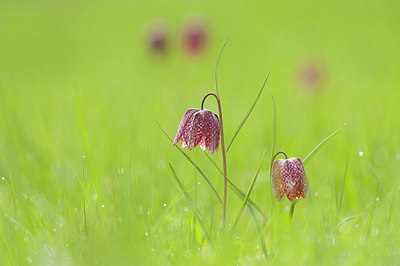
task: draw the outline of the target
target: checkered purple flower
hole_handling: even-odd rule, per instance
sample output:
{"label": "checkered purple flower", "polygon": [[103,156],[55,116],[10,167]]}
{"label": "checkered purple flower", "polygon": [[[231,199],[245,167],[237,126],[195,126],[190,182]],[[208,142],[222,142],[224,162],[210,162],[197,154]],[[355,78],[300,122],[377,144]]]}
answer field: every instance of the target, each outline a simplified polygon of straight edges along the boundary
{"label": "checkered purple flower", "polygon": [[184,115],[180,123],[179,128],[173,143],[173,146],[181,140],[182,142],[182,148],[187,146],[189,150],[191,150],[199,145],[202,150],[208,149],[211,153],[218,151],[219,142],[220,138],[220,125],[219,120],[217,115],[208,110],[204,109],[203,110],[197,109],[189,109]]}
{"label": "checkered purple flower", "polygon": [[288,159],[279,159],[274,162],[271,168],[271,185],[274,196],[280,201],[286,193],[287,198],[292,202],[296,199],[298,199],[301,197],[305,198],[308,190],[308,178],[303,165],[302,161],[298,158],[292,158]]}

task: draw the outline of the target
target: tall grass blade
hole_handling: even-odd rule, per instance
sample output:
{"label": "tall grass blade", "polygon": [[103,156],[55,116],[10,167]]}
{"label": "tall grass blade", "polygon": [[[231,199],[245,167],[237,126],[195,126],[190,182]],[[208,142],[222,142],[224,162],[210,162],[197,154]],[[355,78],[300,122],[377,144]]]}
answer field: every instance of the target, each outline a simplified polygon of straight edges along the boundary
{"label": "tall grass blade", "polygon": [[272,164],[272,159],[274,155],[276,140],[276,124],[277,118],[276,105],[275,101],[274,96],[270,88],[267,85],[267,88],[270,93],[273,104],[273,117],[272,134],[271,153],[272,151],[271,158],[271,166]]}
{"label": "tall grass blade", "polygon": [[249,117],[258,101],[265,86],[268,79],[270,73],[268,71],[268,73],[263,83],[261,88],[258,93],[257,97],[256,97],[249,110],[243,119],[234,133],[230,141],[227,146],[226,152],[227,154],[230,148],[230,147],[241,129]]}
{"label": "tall grass blade", "polygon": [[[205,180],[212,190],[217,198],[220,204],[222,205],[222,201],[218,193],[215,188],[205,174],[193,160],[177,145],[174,146],[189,160],[189,161],[199,172]],[[157,124],[167,137],[171,142],[172,143],[173,141],[171,137],[168,134],[157,120],[153,117],[153,118]]]}
{"label": "tall grass blade", "polygon": [[303,161],[303,165],[306,165],[311,158],[315,155],[315,153],[319,151],[326,143],[328,141],[340,132],[343,128],[347,126],[347,124],[344,124],[344,125],[335,131],[327,137],[312,150],[310,154],[306,156],[306,157]]}
{"label": "tall grass blade", "polygon": [[203,220],[197,207],[192,200],[189,194],[180,180],[170,162],[169,165],[174,176],[180,188],[184,194],[187,200],[192,211],[195,215],[197,220],[199,223],[205,237],[207,241],[211,246],[212,244],[211,240],[211,236],[209,233],[206,228]]}
{"label": "tall grass blade", "polygon": [[228,37],[225,41],[219,53],[218,58],[216,63],[215,78],[215,82],[217,95],[220,100],[220,97],[218,87],[218,73],[219,63],[221,58],[222,52],[223,52],[226,45],[230,38],[230,36],[228,36]]}
{"label": "tall grass blade", "polygon": [[235,231],[238,224],[239,220],[248,201],[250,195],[257,179],[258,175],[260,171],[266,156],[269,150],[269,148],[268,147],[264,154],[261,161],[256,173],[249,187],[245,197],[239,210],[233,225],[233,231]]}

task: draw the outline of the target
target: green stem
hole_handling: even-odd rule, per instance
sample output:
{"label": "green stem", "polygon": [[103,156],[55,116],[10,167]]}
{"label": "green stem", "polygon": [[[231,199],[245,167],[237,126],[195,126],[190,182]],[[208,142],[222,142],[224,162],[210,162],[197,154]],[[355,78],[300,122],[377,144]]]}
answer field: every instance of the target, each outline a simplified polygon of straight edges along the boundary
{"label": "green stem", "polygon": [[203,106],[206,98],[209,96],[214,96],[216,100],[218,105],[219,115],[220,133],[221,135],[221,145],[223,164],[223,173],[224,177],[223,184],[224,182],[223,201],[223,207],[222,216],[223,228],[225,228],[226,220],[226,212],[227,192],[227,172],[226,153],[224,137],[223,122],[222,113],[222,109],[219,97],[215,93],[209,92],[211,93],[206,94],[203,99],[201,104],[201,108],[203,111]]}

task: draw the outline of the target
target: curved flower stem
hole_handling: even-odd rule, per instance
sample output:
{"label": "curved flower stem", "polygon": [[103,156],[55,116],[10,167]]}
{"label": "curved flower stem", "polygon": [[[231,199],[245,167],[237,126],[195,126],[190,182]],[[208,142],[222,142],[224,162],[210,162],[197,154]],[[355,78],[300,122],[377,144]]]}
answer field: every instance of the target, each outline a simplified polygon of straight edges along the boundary
{"label": "curved flower stem", "polygon": [[285,152],[281,151],[278,152],[274,155],[273,156],[271,162],[271,167],[275,159],[279,154],[283,154],[285,157],[285,159],[289,159],[288,158]]}
{"label": "curved flower stem", "polygon": [[214,96],[217,102],[219,111],[220,135],[221,133],[221,145],[223,164],[223,168],[224,182],[223,180],[224,185],[223,202],[223,212],[222,214],[223,228],[225,228],[226,214],[227,191],[227,172],[226,155],[223,126],[222,110],[220,100],[216,93],[210,92],[205,95],[202,101],[201,106],[201,110],[203,110],[204,103],[207,97],[210,96]]}

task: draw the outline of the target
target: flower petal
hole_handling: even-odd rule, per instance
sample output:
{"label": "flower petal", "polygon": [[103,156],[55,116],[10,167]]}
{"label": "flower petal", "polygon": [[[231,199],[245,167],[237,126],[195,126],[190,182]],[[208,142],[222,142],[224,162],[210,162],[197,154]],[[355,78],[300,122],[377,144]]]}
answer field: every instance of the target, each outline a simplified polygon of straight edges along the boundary
{"label": "flower petal", "polygon": [[282,173],[283,181],[285,192],[289,200],[292,201],[301,197],[305,198],[308,188],[308,179],[305,173],[304,166],[299,158],[289,158],[291,159],[285,160],[284,164],[282,168]]}
{"label": "flower petal", "polygon": [[[179,125],[179,127],[176,136],[172,145],[173,146],[177,144],[182,138],[183,141],[183,135],[188,122],[195,112],[196,113],[200,109],[195,109],[193,108],[186,111]],[[186,147],[186,144],[185,145]]]}
{"label": "flower petal", "polygon": [[285,191],[284,189],[282,177],[282,173],[281,168],[282,170],[282,165],[284,164],[285,160],[281,159],[275,160],[271,168],[271,186],[274,197],[278,199],[278,201],[282,200]]}

